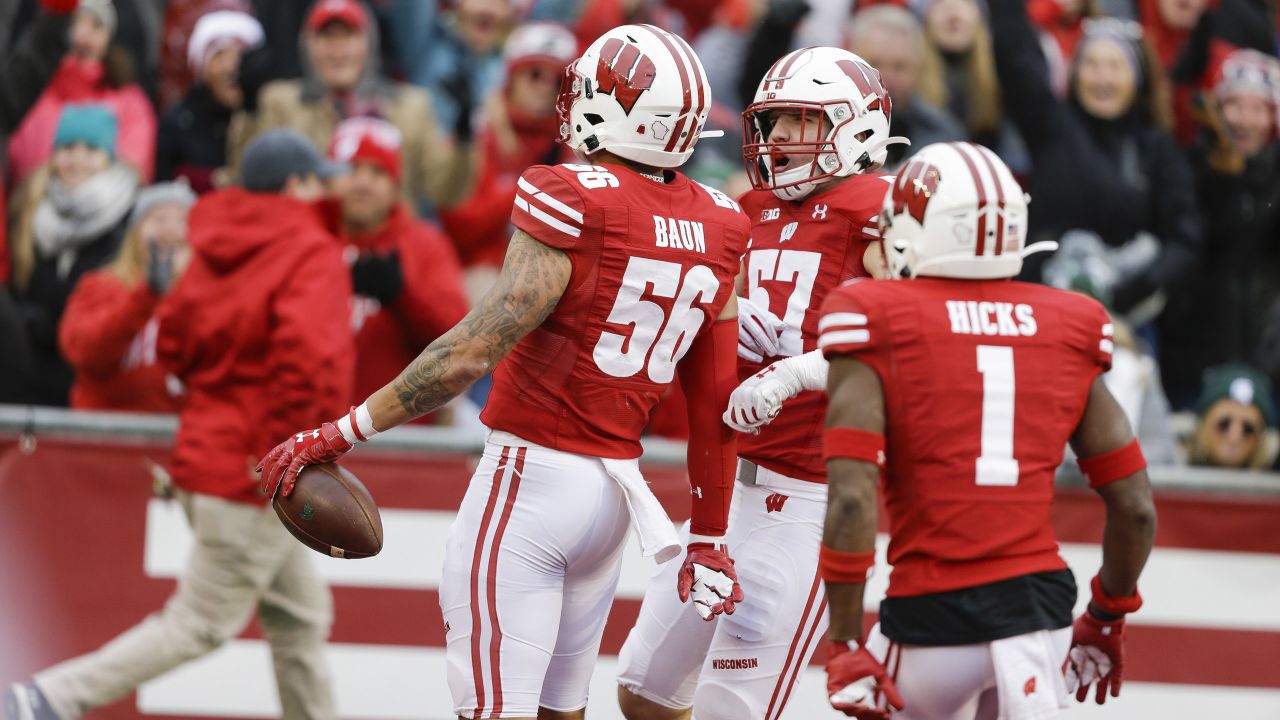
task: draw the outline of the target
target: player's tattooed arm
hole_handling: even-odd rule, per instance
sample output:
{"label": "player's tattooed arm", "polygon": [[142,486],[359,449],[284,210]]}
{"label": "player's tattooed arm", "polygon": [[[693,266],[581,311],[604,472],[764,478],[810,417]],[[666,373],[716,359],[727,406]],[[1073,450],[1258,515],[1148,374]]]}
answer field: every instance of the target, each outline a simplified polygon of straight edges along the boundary
{"label": "player's tattooed arm", "polygon": [[[834,550],[860,553],[874,550],[877,506],[876,495],[880,471],[876,464],[843,457],[834,457],[828,461],[828,500],[822,544]],[[827,428],[853,428],[882,434],[885,429],[883,389],[878,375],[869,365],[848,357],[833,357],[831,361],[828,376],[828,393]],[[838,583],[826,582],[830,621],[828,636],[832,641],[844,641],[863,637],[863,606],[865,583]]]}
{"label": "player's tattooed arm", "polygon": [[375,428],[381,431],[434,411],[466,390],[470,385],[493,369],[523,337],[544,321],[554,309],[569,283],[573,266],[565,253],[546,245],[518,229],[512,236],[500,275],[496,283],[460,323],[430,344],[395,380],[372,395],[367,402]]}

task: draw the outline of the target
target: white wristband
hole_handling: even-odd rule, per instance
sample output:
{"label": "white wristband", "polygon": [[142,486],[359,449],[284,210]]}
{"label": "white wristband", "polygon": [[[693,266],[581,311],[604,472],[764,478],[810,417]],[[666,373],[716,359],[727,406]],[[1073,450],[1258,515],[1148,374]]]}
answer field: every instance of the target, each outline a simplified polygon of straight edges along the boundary
{"label": "white wristband", "polygon": [[[372,419],[367,407],[367,403],[363,403],[341,418],[335,423],[346,441],[352,444],[372,438],[378,431],[374,428]],[[352,419],[354,415],[355,425],[353,428]]]}
{"label": "white wristband", "polygon": [[821,350],[815,350],[796,356],[790,357],[775,363],[777,371],[788,385],[798,390],[826,391],[829,365]]}
{"label": "white wristband", "polygon": [[712,545],[718,548],[723,547],[725,538],[724,536],[707,536],[690,533],[688,543],[689,545],[700,543]]}

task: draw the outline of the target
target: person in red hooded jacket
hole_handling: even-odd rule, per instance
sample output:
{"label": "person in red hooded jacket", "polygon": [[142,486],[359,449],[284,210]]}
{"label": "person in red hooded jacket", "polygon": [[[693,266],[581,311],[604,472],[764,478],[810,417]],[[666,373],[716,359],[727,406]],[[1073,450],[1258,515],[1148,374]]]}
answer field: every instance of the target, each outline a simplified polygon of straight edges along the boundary
{"label": "person in red hooded jacket", "polygon": [[335,239],[321,226],[311,202],[325,193],[323,179],[343,171],[292,130],[272,130],[258,137],[246,151],[241,170],[245,186],[207,194],[189,213],[189,240],[195,257],[159,309],[158,355],[187,387],[171,468],[177,496],[192,526],[196,540],[187,565],[165,607],[98,650],[37,673],[33,681],[12,684],[5,698],[11,713],[20,718],[77,718],[89,710],[122,698],[144,682],[210,652],[240,633],[255,612],[271,649],[283,718],[335,718],[324,648],[332,620],[332,601],[326,584],[315,574],[307,549],[286,531],[259,490],[254,464],[278,436],[343,411],[351,394],[353,348],[347,313],[351,291],[349,273]]}
{"label": "person in red hooded jacket", "polygon": [[449,239],[432,226],[415,218],[399,192],[402,176],[401,145],[399,129],[385,121],[367,116],[348,119],[336,127],[330,153],[332,159],[352,165],[350,174],[335,181],[335,197],[319,204],[327,228],[342,241],[353,284],[351,323],[356,342],[355,401],[367,397],[412,360],[429,343],[459,322],[469,309],[457,255]]}

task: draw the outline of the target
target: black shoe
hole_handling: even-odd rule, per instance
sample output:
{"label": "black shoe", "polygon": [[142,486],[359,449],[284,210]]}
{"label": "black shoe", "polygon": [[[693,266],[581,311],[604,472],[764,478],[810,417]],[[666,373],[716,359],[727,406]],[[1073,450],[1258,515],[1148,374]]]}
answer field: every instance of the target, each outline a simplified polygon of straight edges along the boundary
{"label": "black shoe", "polygon": [[11,684],[5,694],[5,704],[6,720],[61,720],[48,703],[42,691],[32,682]]}

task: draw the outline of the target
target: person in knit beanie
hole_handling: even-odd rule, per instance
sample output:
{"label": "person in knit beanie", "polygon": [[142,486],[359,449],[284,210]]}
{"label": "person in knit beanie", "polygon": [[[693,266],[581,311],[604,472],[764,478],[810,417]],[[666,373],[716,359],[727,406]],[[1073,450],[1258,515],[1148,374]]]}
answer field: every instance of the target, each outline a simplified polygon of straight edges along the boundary
{"label": "person in knit beanie", "polygon": [[76,374],[69,401],[72,408],[145,412],[176,412],[180,397],[180,388],[156,362],[154,309],[185,270],[191,255],[187,239],[187,215],[197,196],[185,182],[159,183],[141,190],[129,216],[124,244],[110,265],[87,274],[71,294],[59,328],[60,348]]}
{"label": "person in knit beanie", "polygon": [[52,137],[50,161],[25,184],[14,204],[18,209],[10,246],[13,252],[11,280],[16,304],[22,314],[24,333],[32,351],[32,365],[23,385],[23,401],[39,404],[66,406],[73,373],[58,349],[57,329],[69,295],[83,275],[106,264],[116,255],[127,227],[127,217],[134,203],[138,180],[134,170],[117,159],[119,122],[111,108],[96,104],[83,105],[71,104],[64,107]]}
{"label": "person in knit beanie", "polygon": [[1213,367],[1205,373],[1203,387],[1196,408],[1198,419],[1197,430],[1189,453],[1191,464],[1220,467],[1258,469],[1266,467],[1275,456],[1274,428],[1277,422],[1277,413],[1270,380],[1254,369],[1239,362]]}

